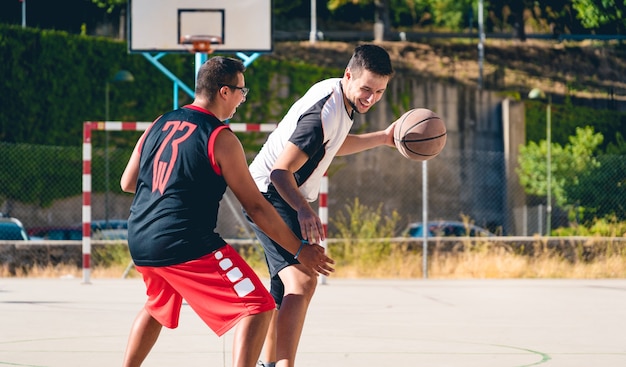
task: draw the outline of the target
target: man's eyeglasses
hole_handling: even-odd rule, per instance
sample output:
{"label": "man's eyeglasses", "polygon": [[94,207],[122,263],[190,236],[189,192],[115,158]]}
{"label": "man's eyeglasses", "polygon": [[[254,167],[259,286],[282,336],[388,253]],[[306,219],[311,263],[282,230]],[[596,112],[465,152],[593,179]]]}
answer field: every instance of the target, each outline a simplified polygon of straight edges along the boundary
{"label": "man's eyeglasses", "polygon": [[225,86],[230,88],[232,89],[236,89],[240,90],[244,97],[246,97],[249,91],[249,88],[245,87],[239,87],[234,85],[224,84],[219,84],[221,88],[222,87]]}

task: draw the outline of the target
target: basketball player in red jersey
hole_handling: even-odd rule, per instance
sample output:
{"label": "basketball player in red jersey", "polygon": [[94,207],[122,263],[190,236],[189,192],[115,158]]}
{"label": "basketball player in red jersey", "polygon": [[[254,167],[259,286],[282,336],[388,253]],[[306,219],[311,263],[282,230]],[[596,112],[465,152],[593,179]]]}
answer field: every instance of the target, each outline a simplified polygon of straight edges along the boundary
{"label": "basketball player in red jersey", "polygon": [[140,366],[154,345],[163,326],[177,328],[183,299],[219,337],[237,324],[233,345],[233,367],[252,367],[260,354],[275,303],[263,284],[238,253],[215,232],[219,203],[228,186],[257,225],[314,273],[331,274],[333,261],[325,255],[322,246],[305,244],[286,225],[273,207],[260,193],[250,175],[241,142],[223,121],[231,118],[239,105],[245,101],[248,90],[245,86],[243,63],[235,58],[212,57],[202,65],[197,75],[196,96],[192,104],[164,114],[155,120],[139,139],[121,179],[122,190],[136,194],[130,210],[128,229],[129,249],[137,270],[142,274],[146,286],[148,299],[133,323],[123,363],[124,367]]}

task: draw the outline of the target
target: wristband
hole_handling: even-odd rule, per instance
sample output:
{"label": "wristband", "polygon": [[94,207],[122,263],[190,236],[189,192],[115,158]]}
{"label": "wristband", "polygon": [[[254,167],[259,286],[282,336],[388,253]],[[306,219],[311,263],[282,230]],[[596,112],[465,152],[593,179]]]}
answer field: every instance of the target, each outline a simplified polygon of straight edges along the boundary
{"label": "wristband", "polygon": [[305,240],[301,240],[301,244],[298,250],[294,256],[294,259],[298,259],[300,253],[304,246],[308,244],[308,241]]}

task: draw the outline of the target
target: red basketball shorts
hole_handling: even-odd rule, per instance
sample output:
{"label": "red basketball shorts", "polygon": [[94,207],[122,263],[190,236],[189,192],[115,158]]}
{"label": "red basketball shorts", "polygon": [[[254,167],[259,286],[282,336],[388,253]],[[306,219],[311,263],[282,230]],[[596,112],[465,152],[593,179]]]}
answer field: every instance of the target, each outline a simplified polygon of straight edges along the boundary
{"label": "red basketball shorts", "polygon": [[230,245],[226,245],[212,253],[201,258],[172,266],[158,267],[137,266],[136,268],[142,275],[147,288],[148,299],[145,306],[146,310],[162,325],[169,328],[177,328],[183,299],[219,337],[232,328],[243,317],[275,309],[275,303],[266,288],[256,274]]}

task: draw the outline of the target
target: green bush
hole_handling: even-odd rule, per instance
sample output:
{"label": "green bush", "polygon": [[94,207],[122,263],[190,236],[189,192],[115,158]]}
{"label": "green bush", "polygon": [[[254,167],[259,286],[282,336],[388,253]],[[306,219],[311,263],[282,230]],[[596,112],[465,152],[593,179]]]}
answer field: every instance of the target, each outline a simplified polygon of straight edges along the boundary
{"label": "green bush", "polygon": [[618,220],[614,215],[594,220],[587,225],[573,225],[569,227],[564,227],[558,228],[553,231],[553,234],[557,236],[591,236],[614,237],[622,237],[626,236],[626,221],[622,220]]}
{"label": "green bush", "polygon": [[329,246],[329,253],[339,266],[346,263],[357,264],[361,266],[373,265],[390,255],[394,248],[391,242],[383,240],[392,238],[396,232],[400,218],[399,214],[394,210],[391,216],[382,216],[382,203],[375,209],[361,204],[356,197],[353,203],[345,205],[345,211],[339,211],[335,219],[331,219],[337,231],[331,236],[342,240]]}
{"label": "green bush", "polygon": [[126,243],[117,243],[115,244],[110,244],[99,246],[93,246],[91,255],[94,266],[105,268],[113,266],[126,266],[131,262],[131,258],[128,247]]}

